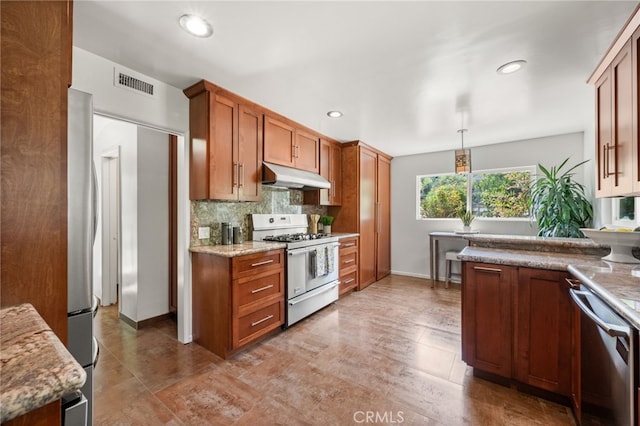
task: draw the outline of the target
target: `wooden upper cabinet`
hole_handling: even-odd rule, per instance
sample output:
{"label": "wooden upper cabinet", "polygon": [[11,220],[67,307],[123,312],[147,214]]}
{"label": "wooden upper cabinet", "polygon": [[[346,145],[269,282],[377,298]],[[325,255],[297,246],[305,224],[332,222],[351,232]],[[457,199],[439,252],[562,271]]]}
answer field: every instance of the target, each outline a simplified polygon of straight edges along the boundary
{"label": "wooden upper cabinet", "polygon": [[278,119],[265,114],[264,121],[264,161],[272,163],[318,173],[320,169],[319,146],[319,136],[309,131],[298,129],[291,123],[285,120]]}
{"label": "wooden upper cabinet", "polygon": [[516,379],[521,382],[565,396],[569,396],[571,392],[571,336],[572,312],[568,286],[564,280],[570,275],[559,271],[524,268],[519,268],[517,287],[515,293],[516,301],[515,360]]}
{"label": "wooden upper cabinet", "polygon": [[184,90],[185,94],[190,98],[190,199],[203,199],[257,201],[261,200],[262,158],[262,112],[256,107],[238,97],[204,80]]}
{"label": "wooden upper cabinet", "polygon": [[320,169],[319,144],[320,139],[318,135],[302,130],[296,129],[295,139],[296,141],[294,153],[295,159],[295,167],[299,169],[305,170],[316,173],[319,173]]}
{"label": "wooden upper cabinet", "polygon": [[636,7],[633,15],[619,33],[611,47],[588,81],[595,85],[596,91],[596,183],[596,197],[640,196],[640,152],[638,148],[639,103],[638,71],[640,64],[638,57],[640,30],[638,26],[640,7]]}
{"label": "wooden upper cabinet", "polygon": [[308,190],[304,192],[304,200],[305,204],[314,204],[332,206],[337,206],[341,205],[342,199],[342,172],[341,149],[341,143],[323,138],[320,141],[320,175],[329,181],[331,185],[331,189],[313,190]]}
{"label": "wooden upper cabinet", "polygon": [[295,128],[284,122],[271,117],[268,115],[264,115],[264,161],[285,166],[295,167],[295,158],[294,154],[295,146]]}
{"label": "wooden upper cabinet", "polygon": [[598,183],[596,195],[599,197],[627,195],[633,193],[634,189],[634,166],[638,162],[633,157],[635,151],[633,133],[633,67],[631,41],[629,41],[616,57],[611,65],[596,83],[596,132],[598,155]]}

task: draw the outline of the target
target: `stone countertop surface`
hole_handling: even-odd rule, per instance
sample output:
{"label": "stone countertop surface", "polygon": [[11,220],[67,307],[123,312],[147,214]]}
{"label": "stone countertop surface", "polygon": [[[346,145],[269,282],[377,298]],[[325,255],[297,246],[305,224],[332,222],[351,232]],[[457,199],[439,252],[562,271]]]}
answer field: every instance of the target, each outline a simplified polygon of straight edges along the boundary
{"label": "stone countertop surface", "polygon": [[340,239],[356,237],[360,236],[359,235],[359,233],[355,233],[339,232],[333,232],[329,235],[338,237]]}
{"label": "stone countertop surface", "polygon": [[621,316],[631,323],[636,329],[640,329],[640,264],[629,264],[617,263],[599,260],[590,264],[570,265],[567,270],[601,298]]}
{"label": "stone countertop surface", "polygon": [[462,250],[458,256],[460,260],[465,261],[527,267],[533,268],[563,271],[567,271],[568,265],[589,265],[600,262],[600,256],[570,253],[545,252],[529,250],[503,249],[488,247],[481,247],[467,246]]}
{"label": "stone countertop surface", "polygon": [[528,250],[504,249],[468,246],[461,251],[458,258],[463,261],[468,261],[564,271],[568,271],[607,303],[619,314],[635,327],[640,330],[640,264],[627,264],[604,261],[598,255],[569,253],[545,252]]}
{"label": "stone countertop surface", "polygon": [[467,234],[463,237],[468,240],[470,246],[493,248],[513,248],[522,250],[541,251],[560,253],[568,253],[597,255],[601,257],[609,253],[609,247],[600,245],[587,238],[561,238],[518,235],[484,234]]}
{"label": "stone countertop surface", "polygon": [[31,304],[22,304],[0,310],[0,422],[4,422],[55,401],[65,395],[82,387],[86,379],[86,373],[73,357]]}
{"label": "stone countertop surface", "polygon": [[257,253],[286,248],[286,244],[277,242],[248,241],[241,244],[225,245],[216,245],[191,247],[189,251],[196,253],[204,253],[227,257],[234,257]]}

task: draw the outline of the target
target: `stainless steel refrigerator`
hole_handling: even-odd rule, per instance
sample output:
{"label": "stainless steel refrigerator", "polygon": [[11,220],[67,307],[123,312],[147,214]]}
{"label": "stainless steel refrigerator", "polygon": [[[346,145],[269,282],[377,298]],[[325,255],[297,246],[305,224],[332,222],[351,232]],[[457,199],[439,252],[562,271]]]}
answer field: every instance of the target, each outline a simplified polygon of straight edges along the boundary
{"label": "stainless steel refrigerator", "polygon": [[93,410],[93,372],[98,356],[98,344],[93,335],[93,321],[98,305],[93,293],[92,279],[93,249],[97,221],[96,196],[96,177],[92,155],[93,111],[92,95],[70,88],[68,94],[67,174],[68,216],[68,350],[84,368],[87,374],[87,379],[81,391],[63,398],[63,411],[64,425],[92,424]]}

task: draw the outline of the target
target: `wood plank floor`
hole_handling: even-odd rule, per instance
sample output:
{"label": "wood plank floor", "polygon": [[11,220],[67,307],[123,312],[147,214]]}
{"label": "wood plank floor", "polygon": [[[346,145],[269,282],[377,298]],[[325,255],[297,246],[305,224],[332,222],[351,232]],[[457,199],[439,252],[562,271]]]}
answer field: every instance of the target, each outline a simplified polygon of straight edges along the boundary
{"label": "wood plank floor", "polygon": [[442,282],[433,290],[427,280],[391,275],[360,292],[353,293],[288,329],[225,361],[196,344],[182,345],[176,339],[176,324],[168,319],[137,331],[117,319],[116,307],[100,308],[95,323],[96,335],[100,343],[100,357],[95,373],[95,424],[158,425],[162,424],[211,425],[296,425],[402,424],[411,425],[574,425],[569,408],[473,377],[472,372],[460,359],[460,286],[455,284],[444,290]]}

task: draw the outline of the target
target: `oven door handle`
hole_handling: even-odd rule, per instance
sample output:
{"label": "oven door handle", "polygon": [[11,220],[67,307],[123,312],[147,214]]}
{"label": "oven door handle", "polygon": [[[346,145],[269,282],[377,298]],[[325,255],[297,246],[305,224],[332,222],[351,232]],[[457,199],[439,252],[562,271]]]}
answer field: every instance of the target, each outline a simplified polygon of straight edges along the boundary
{"label": "oven door handle", "polygon": [[334,289],[334,288],[340,284],[340,280],[336,280],[319,288],[311,291],[303,296],[299,297],[292,301],[289,301],[289,306],[293,306],[304,301]]}
{"label": "oven door handle", "polygon": [[583,299],[591,296],[591,292],[570,289],[569,291],[571,297],[576,304],[595,324],[612,337],[622,337],[631,338],[629,330],[619,326],[606,323],[599,317],[584,303]]}
{"label": "oven door handle", "polygon": [[302,248],[287,250],[289,256],[293,256],[315,251],[316,248],[320,246],[331,246],[336,247],[340,246],[340,242],[336,242],[332,243],[329,243],[320,245],[316,245],[304,248]]}

